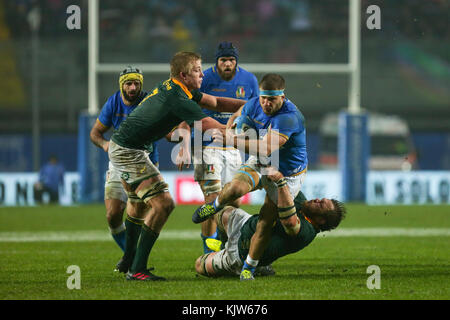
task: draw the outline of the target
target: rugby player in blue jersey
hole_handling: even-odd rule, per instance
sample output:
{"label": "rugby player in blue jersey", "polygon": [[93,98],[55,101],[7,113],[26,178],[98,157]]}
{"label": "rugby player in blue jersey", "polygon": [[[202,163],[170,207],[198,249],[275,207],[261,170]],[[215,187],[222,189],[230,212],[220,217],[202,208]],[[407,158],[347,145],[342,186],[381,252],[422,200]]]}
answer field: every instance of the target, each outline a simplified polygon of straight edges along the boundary
{"label": "rugby player in blue jersey", "polygon": [[[236,47],[230,42],[220,42],[215,53],[216,64],[204,71],[204,76],[200,91],[204,93],[216,96],[235,98],[247,100],[258,96],[259,91],[257,79],[253,74],[238,66],[239,53]],[[212,145],[210,141],[203,141],[201,153],[193,153],[198,157],[194,159],[194,178],[200,185],[206,203],[213,201],[218,195],[225,183],[229,182],[237,172],[242,163],[240,152],[235,148],[231,146],[220,147]],[[204,253],[212,252],[206,244],[206,239],[217,239],[217,225],[214,219],[211,218],[203,222],[201,226],[201,236],[203,243]],[[201,110],[210,117],[225,125],[233,114],[229,112],[218,112],[206,109]],[[233,204],[235,207],[239,207],[240,202],[238,198]],[[215,241],[216,250],[220,249],[220,241]]]}
{"label": "rugby player in blue jersey", "polygon": [[[90,132],[90,140],[97,146],[108,152],[109,142],[105,137],[106,132],[111,128],[118,129],[123,120],[135,109],[147,94],[143,89],[143,76],[141,71],[133,67],[129,66],[121,72],[119,78],[119,90],[108,98]],[[109,167],[106,173],[104,199],[106,210],[106,216],[110,231],[113,238],[121,249],[125,251],[126,235],[126,225],[130,223],[142,224],[142,217],[136,217],[133,206],[126,206],[128,199],[127,195],[122,186],[120,175],[109,161]],[[152,143],[148,148],[150,160],[157,166],[158,162],[158,152],[156,144]],[[123,223],[123,210],[127,207],[127,220]],[[120,270],[120,261],[119,263],[116,270]],[[142,201],[139,205],[146,206]]]}
{"label": "rugby player in blue jersey", "polygon": [[253,279],[254,272],[271,236],[271,230],[278,216],[277,199],[277,185],[267,177],[264,170],[266,166],[274,166],[282,173],[285,178],[283,183],[287,185],[293,199],[299,192],[305,176],[308,162],[306,148],[306,132],[303,115],[296,106],[284,95],[285,85],[284,78],[277,74],[266,74],[260,82],[260,97],[251,99],[231,117],[227,126],[230,127],[236,117],[246,120],[248,126],[255,130],[249,130],[250,134],[235,134],[232,130],[228,130],[225,138],[218,132],[212,135],[216,143],[224,140],[226,144],[243,150],[250,156],[246,163],[242,166],[231,182],[225,185],[219,195],[213,202],[204,204],[196,210],[192,218],[194,223],[199,223],[208,219],[228,204],[247,193],[262,187],[266,190],[266,196],[264,204],[261,209],[256,229],[251,241],[249,252],[242,268],[241,279],[246,280]]}

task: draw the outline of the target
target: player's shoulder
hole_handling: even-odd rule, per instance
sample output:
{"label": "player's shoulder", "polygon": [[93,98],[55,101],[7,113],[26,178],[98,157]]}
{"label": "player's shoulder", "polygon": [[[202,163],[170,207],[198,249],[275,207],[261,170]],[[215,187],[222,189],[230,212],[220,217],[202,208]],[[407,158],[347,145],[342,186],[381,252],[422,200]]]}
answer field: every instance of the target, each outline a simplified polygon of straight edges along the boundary
{"label": "player's shoulder", "polygon": [[186,90],[183,90],[184,85],[180,82],[173,78],[169,78],[169,79],[162,81],[158,84],[158,91],[163,94],[167,96],[171,96],[175,97],[184,96],[186,95]]}
{"label": "player's shoulder", "polygon": [[299,111],[298,107],[293,102],[287,98],[285,100],[284,107],[285,105],[285,110],[288,112],[295,112]]}
{"label": "player's shoulder", "polygon": [[103,109],[116,109],[120,105],[121,97],[121,93],[119,89],[117,92],[116,92],[107,99],[103,107]]}
{"label": "player's shoulder", "polygon": [[205,70],[203,70],[204,77],[211,76],[218,73],[216,72],[218,71],[216,71],[214,66],[213,66],[211,67],[210,67]]}
{"label": "player's shoulder", "polygon": [[145,91],[141,91],[140,95],[139,96],[134,105],[135,106],[136,106],[140,105],[143,100],[145,99],[148,94],[149,93]]}
{"label": "player's shoulder", "polygon": [[201,90],[204,90],[211,86],[218,85],[220,85],[221,81],[221,79],[218,74],[216,68],[215,70],[215,66],[213,66],[203,71],[204,76],[202,81]]}
{"label": "player's shoulder", "polygon": [[245,77],[257,81],[257,79],[255,75],[249,71],[239,66],[237,68],[237,74],[243,77]]}
{"label": "player's shoulder", "polygon": [[286,98],[285,102],[282,108],[279,113],[281,115],[286,114],[290,115],[294,114],[302,120],[304,120],[303,114],[301,112],[297,105],[295,104],[290,100]]}
{"label": "player's shoulder", "polygon": [[258,106],[259,104],[259,97],[252,97],[254,98],[250,98],[246,103],[246,104],[254,106]]}
{"label": "player's shoulder", "polygon": [[317,234],[318,233],[317,231],[311,223],[305,218],[303,214],[299,213],[300,214],[297,214],[300,220],[300,230],[298,236],[305,239],[306,240],[312,241]]}
{"label": "player's shoulder", "polygon": [[245,109],[250,112],[251,110],[255,110],[259,105],[259,97],[254,97],[247,100],[247,101],[244,106]]}
{"label": "player's shoulder", "polygon": [[117,91],[108,98],[106,103],[112,104],[116,104],[120,101],[121,97],[121,93],[119,89],[118,91]]}

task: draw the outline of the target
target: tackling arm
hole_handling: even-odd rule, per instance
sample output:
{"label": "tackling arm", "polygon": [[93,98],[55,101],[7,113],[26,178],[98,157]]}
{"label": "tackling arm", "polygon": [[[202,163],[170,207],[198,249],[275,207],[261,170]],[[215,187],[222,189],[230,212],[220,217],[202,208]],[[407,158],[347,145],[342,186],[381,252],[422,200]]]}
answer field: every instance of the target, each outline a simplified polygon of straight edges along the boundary
{"label": "tackling arm", "polygon": [[301,223],[296,213],[296,209],[285,178],[279,171],[275,170],[274,169],[274,173],[269,174],[268,178],[276,183],[278,187],[278,215],[281,223],[286,233],[290,236],[295,236],[300,232]]}
{"label": "tackling arm", "polygon": [[247,102],[244,100],[232,98],[224,97],[218,97],[203,93],[202,92],[202,97],[199,103],[199,105],[203,108],[219,112],[235,112],[242,106]]}

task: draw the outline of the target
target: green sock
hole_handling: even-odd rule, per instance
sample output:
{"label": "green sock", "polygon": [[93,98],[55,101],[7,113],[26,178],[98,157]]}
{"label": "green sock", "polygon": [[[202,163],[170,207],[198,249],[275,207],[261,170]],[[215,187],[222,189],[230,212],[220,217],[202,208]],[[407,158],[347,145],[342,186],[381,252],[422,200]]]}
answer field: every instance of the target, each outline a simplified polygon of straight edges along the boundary
{"label": "green sock", "polygon": [[126,242],[125,251],[123,259],[126,260],[133,261],[134,257],[135,257],[136,249],[143,223],[143,220],[138,219],[128,216],[125,222],[126,232]]}
{"label": "green sock", "polygon": [[146,270],[147,268],[148,257],[149,257],[151,250],[159,235],[150,229],[147,225],[143,224],[142,227],[140,237],[138,242],[136,254],[134,259],[133,264],[130,270],[133,273]]}

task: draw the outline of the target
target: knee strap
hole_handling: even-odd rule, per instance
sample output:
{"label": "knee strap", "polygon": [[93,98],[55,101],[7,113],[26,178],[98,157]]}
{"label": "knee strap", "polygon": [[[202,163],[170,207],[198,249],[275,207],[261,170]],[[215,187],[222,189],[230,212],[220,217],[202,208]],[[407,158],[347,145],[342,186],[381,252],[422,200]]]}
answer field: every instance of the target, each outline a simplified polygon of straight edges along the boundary
{"label": "knee strap", "polygon": [[202,270],[204,274],[204,275],[209,276],[210,276],[207,271],[206,268],[206,261],[207,257],[211,254],[209,253],[202,255],[200,259],[200,262]]}
{"label": "knee strap", "polygon": [[201,184],[201,188],[204,194],[207,195],[220,192],[222,189],[222,187],[220,181],[212,181],[208,180]]}
{"label": "knee strap", "polygon": [[166,182],[162,181],[158,181],[142,188],[137,192],[136,191],[137,196],[145,202],[146,202],[161,193],[168,192],[168,185]]}

